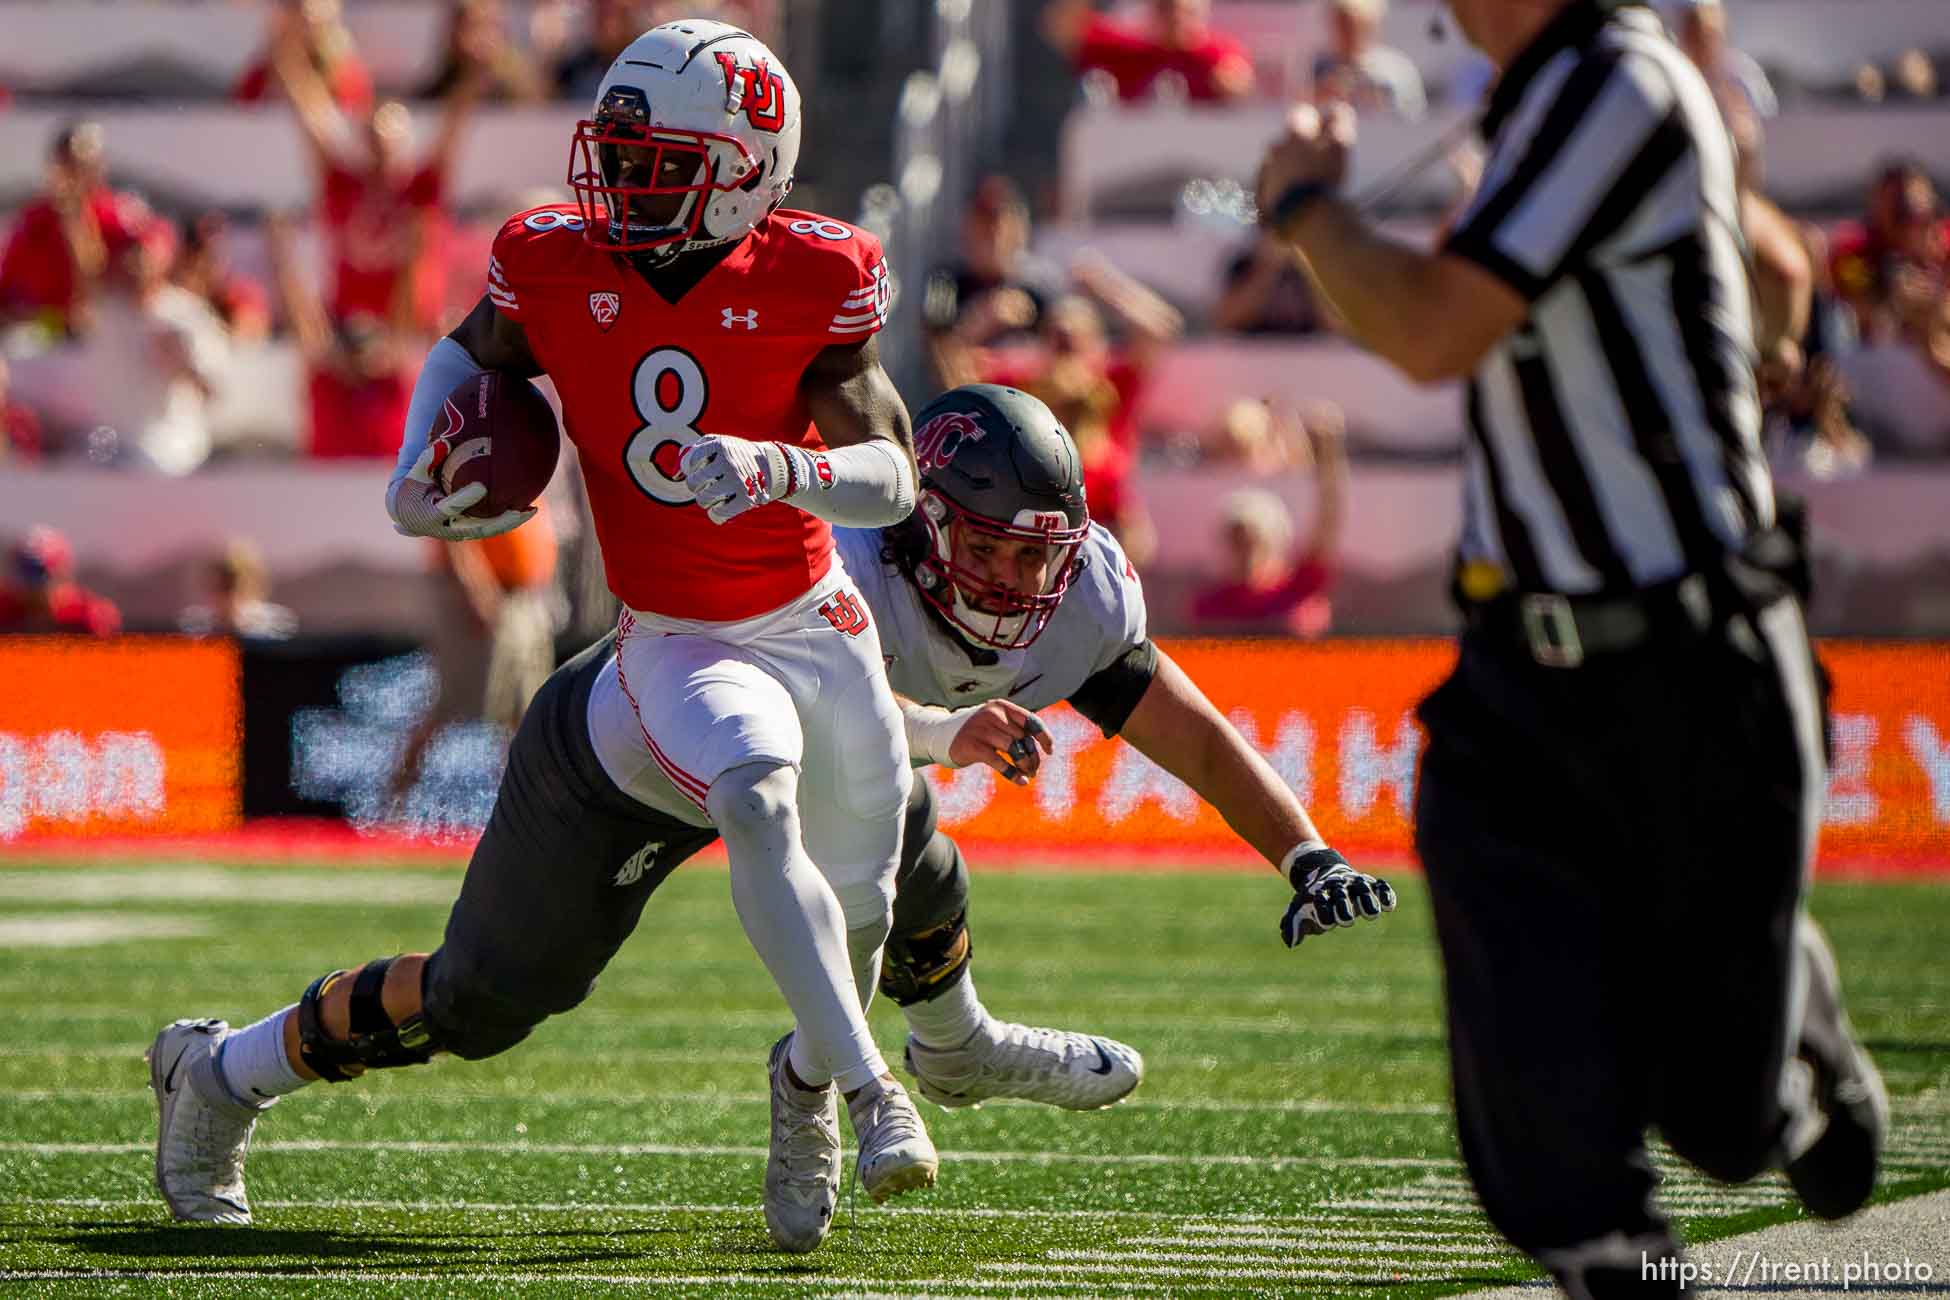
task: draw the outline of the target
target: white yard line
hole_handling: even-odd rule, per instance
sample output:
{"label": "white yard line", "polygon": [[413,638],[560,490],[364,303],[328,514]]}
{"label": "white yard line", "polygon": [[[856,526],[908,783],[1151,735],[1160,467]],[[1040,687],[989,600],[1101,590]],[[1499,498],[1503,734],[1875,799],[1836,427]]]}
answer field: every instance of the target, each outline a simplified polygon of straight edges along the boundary
{"label": "white yard line", "polygon": [[[389,1201],[348,1197],[303,1197],[299,1199],[253,1199],[258,1210],[393,1210],[415,1214],[682,1214],[758,1214],[760,1203],[687,1203],[683,1201]],[[1132,1218],[1136,1220],[1183,1220],[1176,1210],[1010,1210],[993,1206],[944,1206],[937,1204],[859,1204],[860,1212],[919,1218],[1025,1218],[1029,1220],[1064,1220],[1068,1218]],[[124,1210],[128,1208],[162,1208],[161,1197],[21,1197],[0,1204],[48,1204],[81,1210]],[[1252,1213],[1237,1220],[1243,1224],[1271,1224],[1282,1221]],[[1300,1216],[1286,1220],[1289,1233]]]}
{"label": "white yard line", "polygon": [[[669,1101],[686,1103],[769,1104],[769,1094],[754,1091],[624,1092],[561,1091],[499,1092],[471,1088],[431,1093],[394,1093],[387,1099],[421,1105],[463,1108],[494,1101],[540,1105],[617,1105]],[[1119,1112],[1204,1112],[1229,1113],[1374,1114],[1440,1116],[1448,1114],[1447,1106],[1406,1104],[1392,1107],[1333,1099],[1267,1101],[1152,1100],[1134,1098],[1116,1104]],[[44,1102],[70,1100],[99,1101],[148,1101],[140,1088],[0,1089],[0,1101]],[[983,1104],[1003,1109],[1048,1110],[1042,1103],[1013,1099],[997,1099]],[[139,1048],[102,1049],[112,1055],[138,1055]],[[16,1054],[0,1047],[0,1057]],[[31,1049],[21,1049],[20,1054],[31,1054]]]}
{"label": "white yard line", "polygon": [[392,870],[380,875],[348,875],[329,871],[234,869],[194,866],[185,868],[79,869],[0,871],[0,903],[41,903],[110,905],[149,902],[203,902],[229,905],[265,902],[299,905],[329,905],[356,908],[450,904],[458,894],[462,876],[457,871],[436,875]]}
{"label": "white yard line", "polygon": [[1138,1247],[1175,1247],[1197,1251],[1223,1247],[1237,1248],[1211,1256],[1216,1259],[1249,1257],[1253,1252],[1268,1253],[1426,1255],[1449,1257],[1492,1258],[1506,1253],[1495,1248],[1493,1240],[1482,1235],[1448,1244],[1389,1240],[1387,1236],[1366,1240],[1329,1232],[1310,1238],[1287,1236],[1221,1236],[1153,1235],[1124,1238],[1120,1245]]}
{"label": "white yard line", "polygon": [[[760,1203],[560,1202],[510,1202],[343,1198],[259,1199],[253,1201],[255,1209],[316,1209],[439,1213],[444,1212],[566,1214],[753,1214],[761,1209]],[[895,1216],[1040,1220],[1103,1219],[1185,1221],[1182,1212],[1114,1209],[1027,1209],[914,1205],[875,1206],[863,1203],[859,1208],[864,1213]],[[87,1209],[163,1208],[159,1197],[138,1198],[14,1198],[0,1203]],[[1312,1219],[1308,1216],[1200,1216],[1197,1224],[1234,1232],[1260,1226],[1289,1233]]]}
{"label": "white yard line", "polygon": [[[420,1154],[572,1155],[602,1157],[696,1157],[763,1158],[769,1155],[768,1147],[642,1143],[551,1143],[497,1140],[428,1141],[299,1139],[285,1141],[271,1140],[253,1144],[256,1151],[311,1152],[387,1151]],[[942,1159],[969,1163],[1282,1168],[1295,1167],[1340,1168],[1447,1168],[1454,1162],[1439,1159],[1309,1156],[1199,1155],[1172,1153],[1091,1153],[1035,1151],[941,1151]],[[0,1141],[0,1151],[42,1156],[63,1155],[123,1155],[152,1150],[152,1142],[42,1142]]]}
{"label": "white yard line", "polygon": [[[768,1093],[736,1091],[497,1091],[475,1088],[459,1088],[436,1093],[394,1094],[396,1100],[412,1100],[415,1104],[466,1107],[488,1100],[539,1104],[638,1104],[648,1101],[755,1104],[768,1102]],[[1435,1103],[1378,1104],[1335,1098],[1293,1098],[1277,1100],[1174,1099],[1134,1097],[1118,1104],[1119,1112],[1170,1112],[1343,1114],[1444,1117],[1450,1113],[1448,1105]],[[0,1058],[119,1059],[140,1055],[144,1045],[132,1044],[88,1047],[0,1045]],[[605,1048],[605,1055],[644,1062],[745,1063],[755,1059],[751,1053]],[[141,1089],[0,1089],[0,1102],[143,1097]],[[1890,1151],[1924,1156],[1938,1151],[1950,1157],[1950,1135],[1917,1125],[1898,1129]],[[1950,1115],[1950,1097],[1892,1097],[1897,1116]],[[540,1047],[522,1048],[523,1059],[571,1056],[584,1059],[586,1051]],[[1005,1098],[983,1103],[987,1108],[1046,1110],[1040,1103]]]}
{"label": "white yard line", "polygon": [[[121,916],[79,912],[12,914],[0,918],[0,948],[75,948],[159,938],[170,939],[193,937],[207,933],[213,926],[207,921],[189,917]],[[20,1018],[10,1011],[9,1018]]]}
{"label": "white yard line", "polygon": [[[1364,1233],[1351,1232],[1348,1221],[1343,1220],[1324,1230],[1332,1241],[1357,1240],[1388,1242],[1407,1240],[1425,1240],[1443,1242],[1496,1240],[1487,1229],[1441,1229],[1397,1227],[1391,1221],[1373,1220],[1355,1221],[1363,1225],[1376,1224],[1372,1231]],[[1181,1239],[1189,1241],[1238,1241],[1247,1245],[1259,1239],[1289,1237],[1293,1229],[1280,1225],[1242,1225],[1228,1222],[1200,1223],[1185,1224],[1179,1231]]]}
{"label": "white yard line", "polygon": [[[1368,1270],[1214,1266],[1196,1267],[1149,1261],[1142,1274],[1180,1279],[1207,1279],[1220,1282],[1241,1281],[1316,1281],[1350,1283],[1388,1283],[1406,1280],[1427,1281],[1450,1277],[1455,1270],[1422,1268],[1406,1265],[1396,1268]],[[1135,1258],[1107,1252],[1104,1260],[1091,1262],[996,1262],[979,1265],[985,1271],[1030,1274],[1070,1275],[1080,1277],[1114,1276],[1128,1272]]]}

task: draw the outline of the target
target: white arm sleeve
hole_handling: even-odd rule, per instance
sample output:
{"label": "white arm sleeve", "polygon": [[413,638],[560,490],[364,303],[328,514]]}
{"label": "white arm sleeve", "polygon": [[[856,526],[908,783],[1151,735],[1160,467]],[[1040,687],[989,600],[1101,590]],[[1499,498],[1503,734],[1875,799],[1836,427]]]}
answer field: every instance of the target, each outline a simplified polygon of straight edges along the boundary
{"label": "white arm sleeve", "polygon": [[913,766],[922,767],[930,764],[951,767],[960,766],[951,760],[949,751],[955,737],[974,709],[951,710],[923,704],[898,696],[897,702],[901,711]]}
{"label": "white arm sleeve", "polygon": [[443,337],[431,350],[418,376],[410,402],[399,453],[389,489],[389,500],[427,448],[430,431],[448,394],[465,381],[482,372],[483,368],[464,347],[449,337]]}
{"label": "white arm sleeve", "polygon": [[798,508],[834,524],[851,527],[884,527],[904,520],[913,510],[916,494],[913,467],[907,455],[895,444],[881,438],[819,453],[772,442],[763,446],[783,454],[788,466],[788,490],[779,496]]}

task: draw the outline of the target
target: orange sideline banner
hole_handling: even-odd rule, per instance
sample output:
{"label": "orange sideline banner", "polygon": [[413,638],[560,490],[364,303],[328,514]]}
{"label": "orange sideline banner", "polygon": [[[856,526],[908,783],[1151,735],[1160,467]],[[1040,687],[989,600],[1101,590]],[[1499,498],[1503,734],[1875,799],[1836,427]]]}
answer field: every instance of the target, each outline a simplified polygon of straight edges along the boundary
{"label": "orange sideline banner", "polygon": [[77,836],[199,833],[235,829],[241,822],[241,694],[239,653],[232,643],[139,637],[102,641],[56,637],[0,637],[0,843],[30,835]]}
{"label": "orange sideline banner", "polygon": [[[1450,671],[1455,653],[1452,641],[1430,640],[1321,642],[1178,641],[1165,647],[1299,794],[1330,841],[1351,855],[1386,861],[1412,858],[1411,809],[1423,736],[1413,708]],[[1834,759],[1820,853],[1823,866],[1875,870],[1950,871],[1950,643],[1827,642],[1819,651],[1834,677]],[[1252,855],[1208,805],[1121,740],[1109,740],[1067,707],[1046,712],[1058,749],[1028,789],[1015,788],[985,767],[928,773],[940,797],[941,822],[961,840],[1028,858],[1051,852],[1116,861],[1250,860]]]}

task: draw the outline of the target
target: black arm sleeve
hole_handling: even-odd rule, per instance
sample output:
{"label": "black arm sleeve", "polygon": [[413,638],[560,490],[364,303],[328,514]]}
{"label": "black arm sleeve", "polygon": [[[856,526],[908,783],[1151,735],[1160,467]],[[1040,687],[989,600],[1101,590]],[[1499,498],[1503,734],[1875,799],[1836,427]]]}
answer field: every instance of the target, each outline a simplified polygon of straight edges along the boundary
{"label": "black arm sleeve", "polygon": [[1087,679],[1067,700],[1075,709],[1099,728],[1107,738],[1116,736],[1150,685],[1157,672],[1158,650],[1148,638],[1130,648],[1110,664]]}

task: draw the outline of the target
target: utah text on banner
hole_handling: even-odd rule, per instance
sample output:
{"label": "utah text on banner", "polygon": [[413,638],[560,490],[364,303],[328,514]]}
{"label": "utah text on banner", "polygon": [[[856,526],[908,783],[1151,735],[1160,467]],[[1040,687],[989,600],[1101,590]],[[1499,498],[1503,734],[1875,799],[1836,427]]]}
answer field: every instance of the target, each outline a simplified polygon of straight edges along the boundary
{"label": "utah text on banner", "polygon": [[238,649],[231,643],[138,637],[104,642],[60,637],[0,637],[0,843],[25,837],[207,832],[234,828],[240,821],[241,710]]}
{"label": "utah text on banner", "polygon": [[[1453,643],[1437,640],[1313,642],[1181,641],[1166,647],[1305,801],[1331,842],[1352,855],[1397,862],[1411,857],[1414,783],[1423,737],[1413,709],[1454,663]],[[1833,761],[1820,861],[1826,869],[1950,871],[1950,643],[1828,642],[1819,651],[1834,678]],[[1251,856],[1212,809],[1121,740],[1108,741],[1082,717],[1062,707],[1045,715],[1059,744],[1030,789],[1011,788],[986,767],[931,771],[943,824],[962,840],[1029,860],[1052,852],[1116,863],[1150,860],[1171,866],[1213,860],[1235,865]]]}

